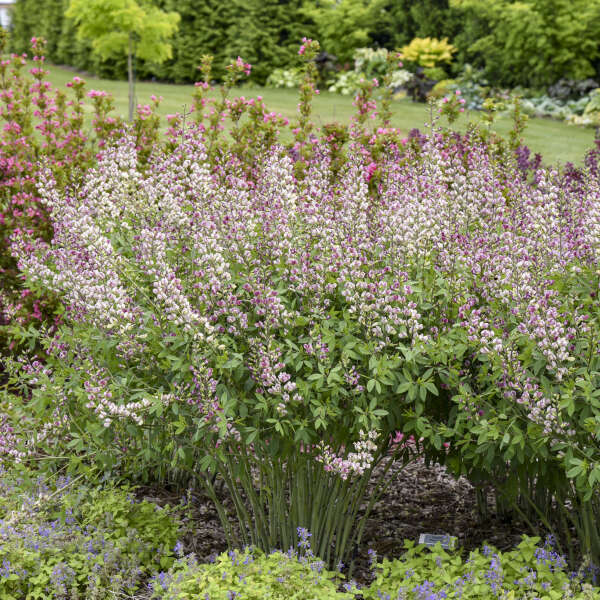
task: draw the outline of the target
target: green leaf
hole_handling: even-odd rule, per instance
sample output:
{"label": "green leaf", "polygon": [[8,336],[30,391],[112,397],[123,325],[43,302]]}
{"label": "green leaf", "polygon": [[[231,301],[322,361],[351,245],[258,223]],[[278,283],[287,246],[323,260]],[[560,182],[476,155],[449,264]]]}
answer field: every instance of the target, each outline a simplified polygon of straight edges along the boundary
{"label": "green leaf", "polygon": [[176,425],[175,435],[181,435],[185,430],[187,425],[185,421],[181,415]]}
{"label": "green leaf", "polygon": [[396,392],[397,394],[401,394],[405,393],[411,388],[412,384],[411,382],[403,382],[396,388]]}
{"label": "green leaf", "polygon": [[438,396],[439,393],[437,388],[433,382],[428,381],[424,384],[428,391],[430,391],[434,396]]}

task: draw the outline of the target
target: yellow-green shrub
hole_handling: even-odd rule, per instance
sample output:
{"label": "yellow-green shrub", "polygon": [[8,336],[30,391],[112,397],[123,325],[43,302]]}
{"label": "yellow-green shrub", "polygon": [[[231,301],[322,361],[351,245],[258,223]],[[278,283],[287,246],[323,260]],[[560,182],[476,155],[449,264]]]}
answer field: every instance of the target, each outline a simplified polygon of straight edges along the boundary
{"label": "yellow-green shrub", "polygon": [[442,63],[450,63],[453,55],[457,50],[453,45],[449,43],[447,37],[440,40],[435,38],[428,37],[424,38],[414,38],[411,43],[401,48],[401,58],[408,62],[414,63],[422,67],[432,68]]}

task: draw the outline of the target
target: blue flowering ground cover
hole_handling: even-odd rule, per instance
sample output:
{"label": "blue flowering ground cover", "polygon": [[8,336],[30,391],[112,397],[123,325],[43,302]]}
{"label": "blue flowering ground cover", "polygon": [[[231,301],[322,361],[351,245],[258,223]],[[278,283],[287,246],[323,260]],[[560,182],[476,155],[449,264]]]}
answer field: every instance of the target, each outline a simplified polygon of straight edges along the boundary
{"label": "blue flowering ground cover", "polygon": [[58,477],[53,480],[14,478],[2,470],[0,479],[0,600],[48,599],[86,599],[114,598],[118,595],[131,596],[147,588],[147,580],[153,573],[170,567],[174,560],[179,526],[177,510],[144,501],[137,501],[129,489],[110,486],[103,488],[89,488],[67,477]]}
{"label": "blue flowering ground cover", "polygon": [[215,600],[436,600],[444,598],[522,600],[600,599],[598,568],[586,563],[576,573],[570,569],[550,538],[542,544],[539,538],[526,538],[511,552],[500,552],[488,545],[465,556],[459,552],[446,552],[439,546],[431,550],[407,541],[402,559],[379,561],[374,551],[369,552],[373,581],[358,583],[344,575],[347,571],[341,563],[334,572],[312,551],[313,541],[309,531],[299,528],[296,548],[268,553],[248,547],[223,553],[208,563],[200,563],[194,554],[186,551],[185,506],[160,506],[150,501],[137,499],[131,488],[114,486],[88,487],[81,480],[58,476],[53,478],[12,474],[2,470],[0,474],[0,600],[96,600],[114,598],[173,600],[186,599]]}
{"label": "blue flowering ground cover", "polygon": [[592,584],[598,579],[598,569],[586,564],[577,573],[569,570],[565,558],[556,551],[551,536],[541,546],[539,538],[525,537],[513,551],[502,553],[487,545],[464,558],[458,553],[446,553],[439,545],[431,550],[411,542],[405,544],[406,552],[402,559],[378,561],[374,552],[370,553],[374,579],[370,585],[360,586],[354,581],[346,581],[341,573],[326,570],[324,563],[311,550],[310,533],[300,527],[298,547],[287,552],[275,551],[268,554],[249,548],[222,554],[211,564],[198,564],[193,556],[181,557],[167,573],[162,572],[150,583],[154,599],[171,600],[198,598],[204,600],[259,600],[265,598],[276,600],[412,600],[473,599],[534,600],[589,599],[600,598],[600,590]]}
{"label": "blue flowering ground cover", "polygon": [[398,600],[402,599],[435,600],[450,598],[474,599],[499,598],[504,600],[531,599],[547,600],[600,598],[600,590],[592,584],[598,579],[598,568],[585,563],[576,573],[569,569],[565,558],[555,550],[554,540],[549,536],[542,545],[539,538],[524,536],[519,545],[512,551],[500,552],[494,548],[486,545],[465,557],[445,551],[439,546],[430,552],[410,542],[406,543],[406,553],[401,560],[387,561],[375,564],[376,576],[368,591],[363,592],[365,600]]}

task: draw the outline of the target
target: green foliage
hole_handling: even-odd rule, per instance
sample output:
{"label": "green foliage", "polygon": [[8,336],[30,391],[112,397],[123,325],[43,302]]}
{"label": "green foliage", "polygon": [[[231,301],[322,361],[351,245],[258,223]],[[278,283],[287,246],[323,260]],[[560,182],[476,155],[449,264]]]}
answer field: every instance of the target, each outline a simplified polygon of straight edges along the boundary
{"label": "green foliage", "polygon": [[[253,80],[263,83],[274,68],[293,66],[297,56],[297,48],[303,36],[311,33],[314,28],[309,19],[301,14],[299,3],[279,0],[235,0],[229,4],[216,0],[157,0],[150,5],[141,3],[139,7],[154,15],[160,10],[168,14],[175,12],[181,16],[178,31],[174,33],[167,48],[160,39],[157,46],[147,34],[158,35],[165,26],[166,21],[149,16],[151,28],[146,28],[148,41],[144,49],[138,48],[135,70],[143,78],[155,77],[176,82],[193,82],[197,80],[202,55],[209,54],[214,55],[213,75],[220,80],[225,76],[225,66],[240,55],[255,66]],[[103,60],[97,53],[92,53],[92,43],[76,35],[77,27],[73,20],[63,15],[69,4],[69,0],[52,0],[41,7],[33,0],[16,0],[12,50],[25,53],[29,48],[29,39],[35,35],[48,39],[48,57],[53,63],[73,65],[77,68],[110,77],[124,77],[126,72],[125,56],[120,54],[126,41],[122,34],[110,29],[110,20],[104,20],[109,37],[101,43]],[[81,2],[86,11],[92,11],[94,3]],[[162,61],[159,65],[155,53],[157,48]],[[114,38],[118,41],[116,47],[111,43]],[[129,9],[119,17],[124,18],[128,13]],[[147,59],[145,49],[150,53]]]}
{"label": "green foliage", "polygon": [[104,61],[91,52],[91,46],[89,42],[77,38],[77,29],[73,21],[63,16],[69,5],[69,0],[51,0],[41,3],[31,0],[17,0],[13,6],[12,29],[10,39],[10,50],[17,53],[30,53],[30,39],[35,36],[47,39],[47,56],[50,61],[56,64],[70,65],[80,70],[96,73],[100,76],[114,78],[123,77],[125,73],[125,57],[120,57]]}
{"label": "green foliage", "polygon": [[355,94],[360,88],[361,80],[371,80],[375,78],[382,84],[392,89],[398,88],[407,82],[412,76],[408,70],[399,68],[395,55],[384,48],[377,49],[367,48],[358,48],[354,53],[354,69],[350,71],[342,71],[337,73],[333,79],[328,82],[328,90],[345,95]]}
{"label": "green foliage", "polygon": [[298,88],[302,80],[302,73],[296,69],[283,69],[277,68],[268,76],[266,83],[267,86],[277,88]]}
{"label": "green foliage", "polygon": [[[10,48],[13,52],[20,54],[30,51],[30,39],[36,35],[48,39],[48,36],[41,30],[38,11],[34,10],[34,5],[40,5],[33,0],[18,0],[13,6],[11,18],[11,25]],[[41,11],[47,17],[47,12],[50,2]]]}
{"label": "green foliage", "polygon": [[297,60],[297,50],[302,36],[311,32],[311,23],[299,13],[299,3],[279,0],[235,0],[225,3],[215,0],[161,0],[160,4],[163,10],[176,10],[182,17],[179,32],[173,37],[173,58],[162,67],[153,69],[157,76],[178,82],[196,81],[202,55],[210,54],[214,57],[213,76],[218,80],[223,80],[226,65],[240,56],[253,65],[252,78],[263,85],[273,68],[294,67]]}
{"label": "green foliage", "polygon": [[600,0],[525,0],[518,2],[503,0],[492,2],[485,0],[454,0],[452,6],[464,17],[465,30],[457,35],[454,42],[461,49],[458,62],[470,62],[485,69],[485,74],[495,85],[514,86],[519,84],[534,87],[543,87],[554,83],[561,77],[583,78],[596,74],[596,62],[600,56],[600,46],[597,41],[600,28]]}
{"label": "green foliage", "polygon": [[240,56],[253,65],[253,79],[263,85],[273,68],[293,67],[297,62],[298,47],[302,38],[310,33],[310,29],[304,25],[307,21],[298,11],[298,3],[290,0],[283,2],[279,0],[235,0],[233,7],[236,15],[228,29],[225,50],[228,62]]}
{"label": "green foliage", "polygon": [[422,67],[433,68],[438,66],[442,63],[450,63],[452,59],[452,55],[456,52],[456,48],[448,43],[447,37],[441,40],[429,38],[415,38],[407,45],[401,48],[401,58],[404,60]]}
{"label": "green foliage", "polygon": [[134,0],[71,0],[66,16],[73,19],[78,26],[78,36],[82,39],[91,40],[93,50],[104,59],[132,52],[140,58],[148,61],[160,63],[171,57],[172,53],[171,46],[166,42],[176,30],[180,17],[176,12],[166,13],[153,6],[140,5]]}
{"label": "green foliage", "polygon": [[239,597],[248,600],[349,600],[355,595],[336,591],[343,577],[339,574],[325,570],[323,562],[309,553],[301,557],[293,550],[287,553],[273,552],[267,555],[258,550],[248,548],[243,551],[237,551],[221,554],[213,564],[198,564],[191,560],[181,560],[172,568],[164,585],[154,583],[154,598],[174,600],[206,597],[212,600],[222,600]]}
{"label": "green foliage", "polygon": [[172,49],[167,41],[176,30],[180,19],[179,14],[174,12],[166,13],[154,6],[139,4],[134,0],[71,0],[65,16],[73,19],[77,26],[78,39],[91,40],[93,52],[104,60],[112,57],[127,56],[128,64],[129,96],[129,121],[133,120],[134,106],[134,78],[133,63],[134,57],[160,64],[172,56]]}
{"label": "green foliage", "polygon": [[[454,76],[467,62],[485,70],[485,75],[496,86],[548,86],[563,77],[583,78],[597,74],[600,55],[597,39],[600,28],[600,0],[500,0],[494,3],[483,0],[306,0],[297,3],[289,0],[236,0],[226,3],[215,0],[155,0],[151,10],[175,11],[182,16],[179,32],[172,37],[172,57],[160,65],[140,58],[135,68],[139,75],[179,82],[191,82],[197,80],[197,67],[203,54],[215,55],[213,74],[219,80],[224,76],[225,66],[239,55],[255,66],[252,78],[262,85],[274,68],[296,68],[296,46],[304,35],[319,39],[324,50],[337,56],[341,63],[349,65],[355,49],[366,46],[391,49],[406,45],[414,38],[448,38],[457,49]],[[26,52],[31,36],[41,36],[48,40],[48,56],[51,61],[110,77],[125,77],[125,60],[118,56],[103,62],[90,52],[92,45],[76,38],[76,29],[71,19],[63,17],[69,0],[51,0],[41,3],[31,0],[18,0],[14,6],[12,50]]]}
{"label": "green foliage", "polygon": [[576,574],[569,573],[563,558],[547,543],[542,548],[538,538],[525,537],[514,550],[502,552],[488,546],[470,553],[465,561],[458,552],[445,552],[439,545],[431,550],[410,541],[405,542],[406,551],[401,559],[384,561],[374,564],[375,578],[371,585],[360,589],[354,584],[342,584],[342,577],[337,573],[325,571],[323,563],[308,552],[273,552],[268,555],[251,548],[220,555],[213,564],[199,564],[191,557],[178,560],[166,576],[153,584],[154,599],[174,600],[201,597],[203,593],[212,600],[224,600],[238,596],[247,600],[273,599],[332,600],[356,598],[367,600],[397,599],[402,600],[447,599],[484,600],[497,597],[506,600],[591,600],[600,598],[600,589],[582,582],[585,566]]}
{"label": "green foliage", "polygon": [[158,570],[168,569],[175,559],[173,552],[179,527],[175,512],[168,507],[162,508],[146,501],[137,502],[128,488],[91,488],[78,485],[76,480],[60,477],[50,487],[40,476],[36,479],[28,471],[21,471],[18,476],[3,471],[0,492],[0,513],[4,524],[0,534],[0,562],[3,566],[0,581],[0,599],[7,600],[25,598],[38,599],[71,598],[106,598],[139,590],[147,577]]}
{"label": "green foliage", "polygon": [[469,554],[468,560],[463,560],[458,553],[445,552],[439,545],[430,551],[422,545],[415,546],[413,542],[405,542],[406,554],[399,560],[385,560],[377,565],[377,577],[368,589],[361,591],[364,600],[379,600],[383,598],[401,598],[405,600],[418,600],[424,598],[460,598],[466,600],[501,598],[508,600],[526,599],[551,600],[561,600],[567,598],[582,600],[600,598],[600,589],[582,583],[581,577],[571,577],[564,560],[549,546],[539,547],[539,538],[525,537],[513,551],[499,552],[495,548],[484,546],[483,551],[477,550]]}
{"label": "green foliage", "polygon": [[368,46],[370,41],[369,33],[375,30],[384,10],[384,0],[324,0],[317,2],[313,0],[305,0],[303,12],[316,23],[317,35],[323,49],[327,52],[336,56],[341,63],[350,63],[356,48]]}
{"label": "green foliage", "polygon": [[193,82],[199,79],[198,69],[203,55],[208,54],[214,55],[213,74],[218,79],[223,79],[228,56],[226,49],[229,28],[236,17],[234,8],[231,3],[225,3],[218,0],[161,0],[160,5],[164,11],[175,11],[182,16],[178,32],[174,36],[172,41],[173,57],[161,65],[154,68],[152,72],[162,79],[178,82]]}
{"label": "green foliage", "polygon": [[455,12],[449,6],[448,0],[387,0],[384,4],[384,10],[376,27],[369,33],[372,44],[389,48],[395,48],[408,44],[414,37],[453,37],[456,31],[460,30],[461,24],[456,20]]}

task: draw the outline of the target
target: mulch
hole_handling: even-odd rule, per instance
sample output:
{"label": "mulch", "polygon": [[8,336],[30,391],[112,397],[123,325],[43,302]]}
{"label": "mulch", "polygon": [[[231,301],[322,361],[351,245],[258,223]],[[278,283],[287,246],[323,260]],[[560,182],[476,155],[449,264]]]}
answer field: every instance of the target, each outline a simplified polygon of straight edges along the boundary
{"label": "mulch", "polygon": [[[371,579],[368,550],[373,549],[379,558],[397,558],[402,555],[404,540],[418,541],[420,533],[447,534],[458,537],[460,547],[468,551],[487,543],[501,550],[513,549],[523,534],[532,534],[522,522],[502,520],[494,513],[491,490],[488,490],[488,515],[483,519],[477,509],[476,489],[464,478],[456,479],[441,465],[425,465],[421,460],[406,466],[400,473],[394,472],[400,465],[392,467],[390,473],[397,478],[375,505],[367,522],[361,546],[356,555],[353,577],[359,584],[367,584]],[[186,554],[193,552],[200,562],[207,562],[226,549],[225,536],[216,511],[210,499],[200,492],[191,492],[191,504],[184,522],[187,533],[183,539]],[[138,490],[139,496],[163,505],[168,502],[172,505],[180,502],[185,495],[153,487],[143,487]],[[232,506],[224,490],[220,495],[225,505]]]}

